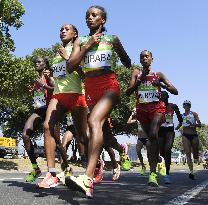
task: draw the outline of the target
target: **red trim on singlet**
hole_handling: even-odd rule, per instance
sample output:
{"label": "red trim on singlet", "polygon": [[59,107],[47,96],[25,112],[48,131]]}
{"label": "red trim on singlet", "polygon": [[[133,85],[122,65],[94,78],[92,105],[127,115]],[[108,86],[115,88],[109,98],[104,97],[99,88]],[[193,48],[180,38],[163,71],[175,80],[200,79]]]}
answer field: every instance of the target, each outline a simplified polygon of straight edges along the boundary
{"label": "red trim on singlet", "polygon": [[[166,107],[165,103],[161,101],[161,88],[159,87],[157,87],[158,91],[158,97],[159,101],[146,103],[139,103],[138,94],[138,92],[136,93],[138,101],[137,102],[136,108],[137,116],[137,120],[142,124],[150,124],[153,118],[159,113],[163,114],[162,115],[162,119],[163,123],[165,121],[165,117]],[[142,83],[146,83],[146,84],[151,86],[153,81],[156,80],[160,79],[159,78],[156,73],[157,72],[150,72],[149,74],[142,79]]]}
{"label": "red trim on singlet", "polygon": [[[42,87],[36,82],[35,82],[32,89],[32,92],[40,90],[43,90],[45,95],[46,103],[48,105],[52,97],[52,90],[50,95],[50,92],[46,89],[45,89]],[[50,84],[48,80],[49,79],[44,78],[46,77],[44,75],[42,78],[42,83],[47,85],[50,86]]]}
{"label": "red trim on singlet", "polygon": [[[159,80],[159,77],[158,77],[156,72],[150,72],[148,75],[142,78],[140,86],[142,84],[148,84],[146,85],[148,88],[148,85],[151,86],[153,81],[155,80]],[[159,87],[157,87],[158,93],[158,98],[160,102],[161,100],[161,88]],[[136,96],[138,102],[139,100],[139,85],[138,87],[138,91],[137,89]],[[151,103],[153,103],[152,101]]]}

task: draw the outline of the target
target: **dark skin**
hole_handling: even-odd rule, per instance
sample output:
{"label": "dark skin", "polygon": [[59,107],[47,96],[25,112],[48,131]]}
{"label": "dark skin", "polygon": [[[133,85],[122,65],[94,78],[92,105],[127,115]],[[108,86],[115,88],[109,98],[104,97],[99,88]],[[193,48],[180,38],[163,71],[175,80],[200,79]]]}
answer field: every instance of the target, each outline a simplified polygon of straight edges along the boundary
{"label": "dark skin", "polygon": [[[48,70],[48,67],[47,69],[43,58],[39,57],[35,60],[34,65],[39,75],[38,76],[36,80],[35,81],[40,87],[44,87],[43,88],[48,90],[49,91],[53,91],[54,87],[53,79],[44,71]],[[43,84],[43,77],[45,77],[49,83],[50,84]],[[30,86],[28,86],[30,92],[33,92],[33,88]]]}
{"label": "dark skin", "polygon": [[[163,114],[161,113],[157,113],[148,125],[141,122],[141,124],[142,128],[147,135],[149,140],[148,153],[148,158],[150,166],[150,171],[156,173],[156,169],[158,160],[159,153],[158,140],[158,133],[161,123],[162,125]],[[145,76],[151,73],[152,73],[151,68],[151,66],[153,59],[150,52],[148,51],[143,51],[140,55],[140,62],[143,68],[143,70],[141,71],[137,69],[133,71],[129,86],[126,92],[126,93],[129,97],[133,92],[137,92],[138,90],[138,86],[140,86],[141,82]],[[177,90],[170,82],[163,73],[159,72],[156,72],[156,76],[159,77],[153,81],[152,85],[165,89],[171,93],[175,95],[179,95]]]}
{"label": "dark skin", "polygon": [[[166,131],[166,136],[160,137],[159,135],[159,143],[160,153],[162,157],[164,157],[165,160],[166,172],[168,175],[169,173],[171,161],[171,150],[173,145],[175,134],[175,132],[171,131],[167,132]],[[162,100],[165,104],[168,110],[173,110],[176,114],[179,123],[178,126],[174,129],[178,130],[182,125],[182,117],[179,109],[177,105],[172,103],[170,103],[168,102],[169,96],[167,92],[162,92]]]}
{"label": "dark skin", "polygon": [[[187,160],[187,163],[189,167],[190,172],[191,171],[193,171],[193,164],[191,156],[191,153],[193,153],[193,158],[196,160],[198,160],[199,152],[199,141],[198,137],[196,137],[191,141],[190,141],[184,136],[182,136],[183,147],[185,151]],[[201,127],[201,122],[197,113],[196,112],[192,112],[194,116],[195,120],[195,124],[193,124],[189,121],[187,120],[186,122],[190,124],[190,126],[184,127],[183,128],[183,134],[197,134],[196,127]],[[190,104],[183,104],[183,108],[185,109],[185,115],[189,115],[191,106]]]}
{"label": "dark skin", "polygon": [[[102,11],[96,8],[92,8],[87,11],[86,17],[86,21],[87,25],[90,30],[90,35],[91,37],[87,43],[87,44],[82,47],[80,45],[80,39],[78,38],[75,40],[73,50],[71,55],[68,61],[67,62],[67,69],[69,73],[72,72],[77,69],[81,62],[83,58],[90,48],[92,48],[95,44],[99,44],[100,40],[100,36],[102,35],[102,28],[106,21],[105,20],[102,16]],[[118,55],[120,59],[124,66],[128,68],[131,67],[131,61],[123,47],[118,37],[114,35],[113,38],[113,48]],[[101,75],[107,71],[101,70],[98,75],[98,71],[92,71],[90,75],[92,76],[96,76]]]}
{"label": "dark skin", "polygon": [[173,103],[169,103],[168,98],[169,100],[169,96],[168,93],[164,92],[162,92],[162,97],[161,95],[162,100],[165,104],[168,110],[174,110],[175,113],[177,117],[179,123],[177,127],[174,129],[177,130],[182,126],[182,120],[183,122],[182,116],[179,109],[177,105]]}
{"label": "dark skin", "polygon": [[[153,60],[153,59],[149,52],[147,51],[143,51],[140,56],[140,63],[142,64],[143,70],[141,71],[137,69],[134,70],[132,74],[132,76],[129,87],[126,92],[127,95],[129,96],[138,89],[138,87],[141,83],[141,81],[144,77],[150,73],[151,73],[151,67],[150,67]],[[154,86],[160,87],[170,92],[171,94],[178,95],[178,91],[177,90],[166,77],[163,73],[159,72],[155,72],[158,77],[153,83]]]}
{"label": "dark skin", "polygon": [[[36,128],[36,126],[40,125],[43,120],[37,113],[33,113],[27,120],[24,127],[23,132],[23,137],[24,145],[29,157],[32,164],[37,164],[36,159],[36,157],[34,153],[34,148],[32,143],[31,138],[34,128]],[[46,75],[45,76],[44,70],[46,69],[46,65],[43,58],[39,57],[38,57],[34,63],[35,68],[39,75],[35,82],[39,84],[40,87],[44,87],[43,88],[48,90],[49,91],[53,91],[53,84],[51,79]],[[49,85],[43,84],[43,78],[44,76],[47,80],[48,78]],[[30,85],[29,90],[29,91],[33,93],[33,89]]]}
{"label": "dark skin", "polygon": [[[56,145],[59,147],[61,154],[63,160],[66,167],[68,166],[68,162],[67,159],[68,157],[64,148],[61,143],[60,136],[55,133],[54,127],[56,127],[59,123],[67,111],[56,98],[51,99],[51,100],[47,110],[46,117],[44,124],[44,139],[45,137],[44,143],[45,147],[48,166],[50,168],[54,168],[55,166],[55,153]],[[79,107],[75,107],[71,112],[75,127],[76,127],[79,139],[84,143],[87,139],[86,131],[87,127],[87,109],[85,108]],[[69,56],[64,48],[67,46],[73,46],[73,41],[74,39],[77,35],[73,27],[69,24],[65,24],[61,27],[60,32],[60,37],[63,44],[58,50],[58,52],[63,59],[66,60],[70,57]]]}
{"label": "dark skin", "polygon": [[52,95],[54,86],[53,71],[52,70],[47,68],[48,69],[44,69],[43,73],[45,77],[49,83],[49,85],[44,84],[43,87],[45,89],[47,89]]}
{"label": "dark skin", "polygon": [[[145,165],[143,160],[143,156],[142,155],[141,150],[144,146],[143,142],[139,140],[137,140],[136,148],[138,159],[139,157],[140,162],[142,167],[145,168]],[[136,110],[135,108],[134,111],[133,111],[131,116],[129,118],[127,122],[127,124],[137,123]],[[143,130],[138,130],[138,137],[141,138],[145,138],[147,137],[145,133],[144,134]],[[147,144],[146,147],[148,144],[147,142]]]}
{"label": "dark skin", "polygon": [[[105,132],[102,131],[103,125],[105,121],[119,100],[119,98],[113,91],[108,91],[97,103],[96,105],[89,108],[91,112],[88,120],[90,135],[88,154],[88,164],[86,172],[86,175],[93,178],[97,162],[100,152],[101,147],[103,144],[103,136],[105,136]],[[86,17],[86,21],[87,25],[90,30],[91,37],[85,45],[81,47],[79,38],[75,41],[72,53],[67,63],[67,69],[69,73],[77,69],[85,55],[95,44],[99,44],[102,33],[102,29],[106,21],[103,16],[101,10],[93,7],[87,10]],[[123,47],[118,37],[113,35],[113,49],[118,55],[121,61],[125,67],[130,68],[131,66],[131,61]],[[113,71],[97,70],[86,73],[86,77],[93,77],[100,76],[104,75],[108,73],[112,73]]]}

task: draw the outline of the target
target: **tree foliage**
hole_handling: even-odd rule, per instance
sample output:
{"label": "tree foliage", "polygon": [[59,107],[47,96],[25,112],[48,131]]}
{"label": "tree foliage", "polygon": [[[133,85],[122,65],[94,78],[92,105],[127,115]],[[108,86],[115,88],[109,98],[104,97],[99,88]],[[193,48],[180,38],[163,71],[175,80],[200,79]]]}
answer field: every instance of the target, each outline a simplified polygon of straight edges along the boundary
{"label": "tree foliage", "polygon": [[3,78],[1,84],[2,84],[1,91],[3,95],[1,95],[1,101],[5,108],[9,109],[10,113],[6,118],[1,118],[2,123],[6,122],[3,127],[4,133],[7,135],[14,137],[21,137],[23,128],[25,123],[31,112],[32,108],[32,96],[28,90],[28,86],[33,84],[37,76],[37,72],[36,72],[32,62],[35,56],[45,57],[52,58],[54,54],[52,49],[35,49],[32,53],[24,58],[14,58],[10,61],[7,61],[7,63],[4,67],[5,70],[1,70]]}
{"label": "tree foliage", "polygon": [[[48,57],[50,63],[56,51],[58,44],[46,49],[42,48],[35,49],[32,53],[24,58],[17,58],[11,53],[15,48],[14,42],[9,32],[11,27],[18,29],[23,25],[21,18],[25,11],[19,0],[1,0],[0,3],[0,43],[1,54],[0,63],[0,77],[1,75],[0,84],[0,123],[3,128],[4,134],[10,136],[15,137],[21,136],[24,124],[30,112],[32,103],[32,96],[28,92],[28,85],[33,84],[36,74],[32,64],[32,60],[34,56]],[[128,85],[131,75],[132,69],[127,69],[123,66],[117,65],[118,59],[114,53],[113,58],[113,64],[115,68],[120,85],[121,93],[121,102],[115,110],[113,111],[111,116],[115,134],[120,134],[125,133],[130,134],[131,130],[126,123],[135,105],[135,99],[133,95],[129,98],[125,95],[125,91]]]}
{"label": "tree foliage", "polygon": [[199,137],[200,145],[200,150],[203,151],[208,150],[208,125],[202,125],[202,126],[199,130],[198,128],[198,132],[197,132]]}
{"label": "tree foliage", "polygon": [[16,102],[12,96],[16,96],[14,91],[17,84],[23,82],[17,81],[10,81],[15,76],[17,68],[20,66],[20,60],[16,59],[11,53],[15,48],[13,39],[11,37],[10,28],[14,28],[17,29],[21,27],[23,23],[22,24],[21,18],[25,11],[23,7],[19,1],[15,0],[1,0],[0,3],[0,55],[1,53],[0,60],[0,77],[1,75],[0,82],[0,124],[5,123],[11,117],[12,113],[12,107],[14,107]]}
{"label": "tree foliage", "polygon": [[[6,108],[9,108],[9,115],[3,119],[1,117],[1,122],[7,122],[3,127],[4,129],[4,133],[10,136],[17,136],[21,137],[24,124],[30,112],[32,103],[32,98],[28,91],[28,85],[32,84],[36,76],[32,63],[32,59],[36,56],[47,57],[51,63],[58,45],[58,43],[50,48],[44,49],[43,48],[35,49],[32,54],[20,59],[15,58],[11,61],[7,61],[7,64],[2,71],[3,78],[2,79],[2,86],[1,90],[3,94],[3,97],[1,97],[1,101]],[[127,125],[127,121],[132,111],[135,106],[135,96],[127,97],[125,93],[129,83],[133,69],[139,67],[135,65],[130,69],[128,69],[121,65],[116,65],[115,61],[117,60],[115,55],[114,62],[115,68],[120,86],[121,97],[120,104],[112,111],[111,118],[114,128],[113,127],[114,134],[136,134],[137,130],[137,125]]]}
{"label": "tree foliage", "polygon": [[11,35],[9,31],[11,27],[18,29],[19,28],[23,25],[23,22],[21,20],[22,15],[25,13],[24,7],[22,5],[18,0],[1,0],[0,3],[0,40],[1,44],[0,45],[1,53],[10,51],[14,51],[15,47],[14,46],[14,42],[11,37]]}
{"label": "tree foliage", "polygon": [[120,102],[117,107],[117,108],[112,111],[111,118],[113,126],[113,130],[115,135],[120,134],[126,134],[128,135],[137,133],[137,126],[136,124],[132,125],[127,125],[127,121],[131,114],[136,104],[136,98],[134,94],[132,94],[129,98],[125,93],[127,88],[128,88],[131,77],[132,71],[135,69],[139,69],[141,68],[137,65],[133,65],[131,69],[127,69],[127,68],[121,65],[117,65],[115,69],[116,70],[117,78],[119,82],[120,86]]}

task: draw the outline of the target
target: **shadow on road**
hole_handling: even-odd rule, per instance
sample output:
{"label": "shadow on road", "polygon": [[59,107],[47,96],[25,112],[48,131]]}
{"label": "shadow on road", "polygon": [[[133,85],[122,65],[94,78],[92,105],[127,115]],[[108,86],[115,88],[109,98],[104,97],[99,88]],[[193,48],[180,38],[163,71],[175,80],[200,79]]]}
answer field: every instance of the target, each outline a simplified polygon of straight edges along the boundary
{"label": "shadow on road", "polygon": [[14,161],[3,160],[1,161],[0,162],[0,169],[7,170],[18,170],[18,164],[13,162]]}
{"label": "shadow on road", "polygon": [[88,200],[84,198],[80,198],[80,195],[76,192],[70,190],[66,187],[62,185],[52,189],[37,189],[34,184],[30,184],[22,182],[16,181],[2,181],[12,187],[22,187],[24,192],[29,192],[34,193],[34,197],[39,198],[43,198],[51,195],[55,196],[59,199],[64,200],[66,204],[79,205],[77,204],[94,205],[113,205],[117,204],[124,205],[151,204],[158,205],[165,204],[169,201],[178,196],[191,189],[202,182],[205,178],[207,174],[207,171],[198,171],[196,180],[190,180],[188,177],[188,173],[182,172],[176,172],[171,175],[172,179],[172,185],[165,185],[162,177],[159,177],[159,187],[155,188],[147,186],[148,174],[141,176],[137,173],[129,173],[131,172],[122,173],[119,181],[115,182],[111,181],[111,174],[105,175],[103,182],[100,184],[95,186],[94,199],[92,200]]}
{"label": "shadow on road", "polygon": [[4,183],[8,183],[8,186],[15,187],[21,187],[24,192],[28,192],[33,193],[35,198],[41,198],[49,196],[53,196],[57,195],[59,200],[60,199],[63,200],[73,205],[78,205],[79,203],[73,200],[74,193],[70,190],[64,186],[60,185],[58,188],[42,189],[37,188],[35,184],[31,184],[24,182],[14,181],[10,181],[6,180],[2,182]]}

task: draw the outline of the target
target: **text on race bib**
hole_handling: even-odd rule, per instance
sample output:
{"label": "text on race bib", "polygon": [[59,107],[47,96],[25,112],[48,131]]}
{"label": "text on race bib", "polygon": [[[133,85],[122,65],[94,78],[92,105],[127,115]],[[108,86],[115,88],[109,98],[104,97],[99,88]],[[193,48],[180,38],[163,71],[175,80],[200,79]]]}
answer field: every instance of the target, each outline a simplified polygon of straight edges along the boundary
{"label": "text on race bib", "polygon": [[138,94],[139,99],[139,103],[146,103],[155,102],[159,101],[159,95],[157,90],[148,90],[144,91],[139,91]]}
{"label": "text on race bib", "polygon": [[73,119],[71,118],[67,118],[67,125],[69,126],[74,124],[73,121]]}
{"label": "text on race bib", "polygon": [[46,106],[46,102],[44,93],[41,91],[34,91],[33,104],[33,106],[36,110],[38,108],[45,107]]}
{"label": "text on race bib", "polygon": [[93,68],[106,67],[110,67],[111,65],[111,61],[112,51],[108,50],[103,50],[105,51],[96,51],[88,52],[85,56],[83,61],[85,69],[86,68]]}
{"label": "text on race bib", "polygon": [[165,118],[166,116],[166,123],[173,123],[173,116],[168,114],[166,114]]}
{"label": "text on race bib", "polygon": [[172,126],[170,127],[174,126],[173,121],[173,116],[169,114],[166,114],[165,117],[165,124],[164,122],[161,126],[165,127],[169,127]]}
{"label": "text on race bib", "polygon": [[64,60],[58,63],[54,64],[53,65],[53,77],[58,78],[62,78],[66,76],[66,61]]}

